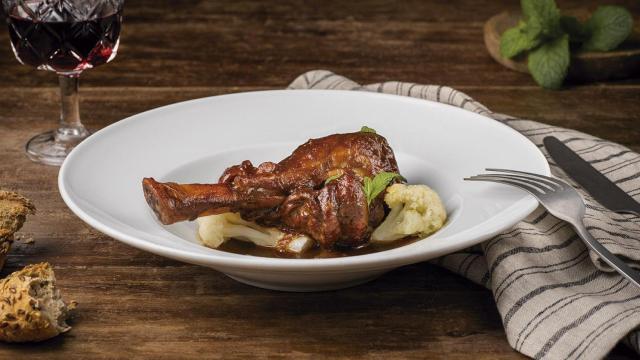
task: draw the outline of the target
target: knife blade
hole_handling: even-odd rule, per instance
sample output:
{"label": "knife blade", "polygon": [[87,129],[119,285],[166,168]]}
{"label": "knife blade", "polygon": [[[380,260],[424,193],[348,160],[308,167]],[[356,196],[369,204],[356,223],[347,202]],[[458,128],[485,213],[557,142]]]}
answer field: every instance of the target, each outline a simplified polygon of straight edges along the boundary
{"label": "knife blade", "polygon": [[610,210],[617,212],[640,214],[640,204],[586,161],[555,137],[550,136],[543,138],[543,143],[551,156],[558,165],[574,180],[601,204]]}

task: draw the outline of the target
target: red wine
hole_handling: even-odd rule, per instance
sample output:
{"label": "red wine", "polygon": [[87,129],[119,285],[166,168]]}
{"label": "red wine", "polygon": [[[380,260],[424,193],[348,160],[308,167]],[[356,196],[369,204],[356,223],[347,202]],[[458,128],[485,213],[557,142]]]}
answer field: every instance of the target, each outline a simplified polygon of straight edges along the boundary
{"label": "red wine", "polygon": [[40,69],[66,73],[80,71],[106,63],[115,57],[119,41],[122,15],[118,12],[105,16],[84,21],[49,21],[35,20],[29,17],[20,9],[16,7],[9,14],[8,21],[11,42],[15,55],[22,63]]}

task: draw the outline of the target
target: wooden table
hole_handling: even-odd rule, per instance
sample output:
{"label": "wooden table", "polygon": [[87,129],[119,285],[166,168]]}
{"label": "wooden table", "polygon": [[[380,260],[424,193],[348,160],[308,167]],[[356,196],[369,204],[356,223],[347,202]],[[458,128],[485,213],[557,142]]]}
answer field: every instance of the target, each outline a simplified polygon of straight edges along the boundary
{"label": "wooden table", "polygon": [[[19,191],[35,201],[39,213],[30,219],[21,234],[34,239],[34,244],[16,243],[3,275],[33,262],[48,261],[53,264],[65,297],[80,302],[71,333],[38,345],[0,345],[0,358],[21,359],[26,355],[44,359],[151,357],[157,359],[247,358],[251,356],[272,357],[418,357],[507,359],[523,357],[509,348],[490,292],[444,270],[425,263],[400,268],[366,285],[341,291],[305,294],[273,292],[243,285],[209,269],[176,262],[133,249],[91,229],[67,210],[57,191],[57,168],[30,163],[23,153],[23,145],[33,134],[54,128],[58,114],[58,92],[54,75],[21,66],[13,59],[5,30],[0,35],[0,187]],[[482,23],[494,13],[518,6],[516,1],[294,1],[209,1],[131,0],[126,4],[124,32],[118,57],[110,64],[87,72],[82,79],[82,116],[90,129],[97,129],[138,112],[182,100],[232,92],[284,87],[301,72],[317,68],[329,69],[361,82],[399,80],[450,85],[466,92],[496,111],[581,130],[640,150],[640,79],[572,87],[559,92],[540,90],[528,76],[503,69],[486,54],[482,40]],[[627,5],[639,23],[639,1],[611,1]],[[619,358],[634,358],[634,353],[619,345],[612,355]],[[563,9],[574,8],[585,1],[558,1]],[[601,1],[587,1],[592,8]]]}

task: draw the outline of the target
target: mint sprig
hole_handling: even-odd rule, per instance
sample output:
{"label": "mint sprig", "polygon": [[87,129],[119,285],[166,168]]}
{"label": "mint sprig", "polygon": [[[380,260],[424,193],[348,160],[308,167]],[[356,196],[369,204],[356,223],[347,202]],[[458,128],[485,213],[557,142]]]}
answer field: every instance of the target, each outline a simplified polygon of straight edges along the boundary
{"label": "mint sprig", "polygon": [[375,133],[377,133],[375,129],[366,126],[362,126],[360,130],[360,132],[371,133],[377,134]]}
{"label": "mint sprig", "polygon": [[595,11],[587,22],[586,27],[590,36],[583,44],[583,49],[590,51],[609,51],[616,48],[628,37],[632,30],[633,26],[633,19],[630,13],[624,8],[617,6],[601,6]]}
{"label": "mint sprig", "polygon": [[326,179],[325,180],[324,184],[325,186],[332,181],[337,179],[341,177],[344,174],[340,173],[337,173],[337,174],[330,176]]}
{"label": "mint sprig", "polygon": [[529,54],[528,61],[528,68],[536,82],[545,88],[552,89],[556,89],[560,88],[565,77],[568,71],[570,59],[569,44],[569,36],[565,34],[558,38],[544,44],[538,47]]}
{"label": "mint sprig", "polygon": [[534,48],[540,44],[541,40],[527,25],[527,24],[521,21],[519,26],[509,29],[502,35],[500,45],[500,52],[503,57],[511,58],[517,56],[523,52]]}
{"label": "mint sprig", "polygon": [[521,5],[526,24],[530,27],[530,31],[537,33],[542,37],[547,37],[552,38],[557,36],[561,33],[560,20],[560,12],[557,7],[554,0],[522,0]]}
{"label": "mint sprig", "polygon": [[394,179],[398,178],[404,181],[404,177],[397,173],[391,172],[382,172],[375,175],[373,179],[369,177],[365,177],[363,181],[363,188],[367,201],[368,205],[383,191],[387,188],[387,187]]}
{"label": "mint sprig", "polygon": [[535,81],[544,88],[555,89],[560,88],[568,72],[570,60],[570,51],[569,42],[581,45],[583,50],[594,51],[610,51],[619,46],[629,35],[633,28],[633,18],[627,10],[618,6],[600,6],[586,23],[581,23],[578,19],[568,16],[562,16],[556,5],[554,0],[521,0],[523,18],[516,27],[508,29],[502,34],[500,44],[500,52],[503,57],[511,58],[528,52],[528,67]]}

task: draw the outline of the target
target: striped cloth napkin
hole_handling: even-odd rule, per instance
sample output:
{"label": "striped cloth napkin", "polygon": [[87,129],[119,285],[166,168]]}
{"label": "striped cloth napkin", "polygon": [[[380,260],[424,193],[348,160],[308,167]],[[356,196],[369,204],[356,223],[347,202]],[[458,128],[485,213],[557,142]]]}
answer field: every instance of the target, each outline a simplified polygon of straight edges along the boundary
{"label": "striped cloth napkin", "polygon": [[[533,358],[558,359],[602,359],[621,340],[640,353],[640,290],[614,272],[593,253],[588,250],[569,225],[547,213],[544,208],[539,207],[535,212],[511,229],[478,246],[437,259],[433,262],[492,290],[509,343],[516,350]],[[605,209],[569,178],[548,156],[542,142],[544,136],[552,135],[558,138],[631,195],[640,201],[640,155],[623,146],[579,132],[495,113],[463,93],[445,86],[423,85],[393,81],[362,86],[344,77],[322,70],[315,70],[301,75],[290,84],[289,89],[334,89],[372,91],[426,99],[456,106],[491,117],[519,131],[536,144],[547,157],[554,176],[567,180],[580,191],[587,204],[586,224],[591,234],[613,253],[622,257],[632,266],[640,268],[640,217],[618,214]]]}

